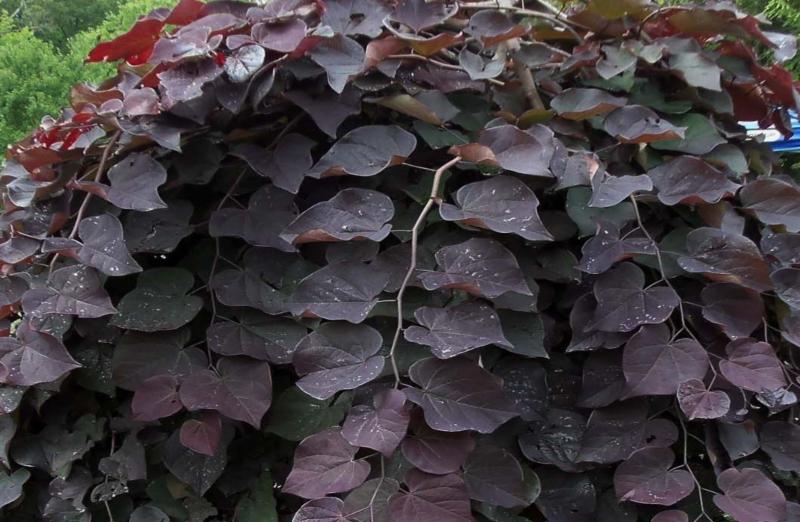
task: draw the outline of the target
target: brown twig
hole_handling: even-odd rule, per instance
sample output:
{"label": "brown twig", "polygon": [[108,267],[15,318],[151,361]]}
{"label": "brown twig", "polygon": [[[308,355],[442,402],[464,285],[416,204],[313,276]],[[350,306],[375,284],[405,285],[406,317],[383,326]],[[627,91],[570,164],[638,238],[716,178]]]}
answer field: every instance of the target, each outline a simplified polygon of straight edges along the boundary
{"label": "brown twig", "polygon": [[417,266],[418,236],[428,214],[439,199],[439,190],[443,174],[448,169],[461,161],[461,157],[457,156],[435,170],[429,198],[416,220],[411,230],[411,250],[409,267],[400,286],[395,300],[397,313],[397,325],[389,352],[389,356],[395,379],[395,388],[400,385],[400,376],[396,358],[396,350],[403,327],[403,300],[404,294]]}

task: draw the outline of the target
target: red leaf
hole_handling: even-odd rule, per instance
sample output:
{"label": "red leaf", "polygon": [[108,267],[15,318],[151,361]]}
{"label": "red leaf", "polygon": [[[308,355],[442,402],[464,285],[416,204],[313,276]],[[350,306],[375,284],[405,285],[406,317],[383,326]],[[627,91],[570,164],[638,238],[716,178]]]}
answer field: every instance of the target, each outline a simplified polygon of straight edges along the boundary
{"label": "red leaf", "polygon": [[126,33],[110,41],[100,43],[95,48],[91,50],[86,60],[88,62],[115,61],[144,53],[150,49],[158,39],[165,22],[154,19],[143,18],[137,21],[131,29]]}

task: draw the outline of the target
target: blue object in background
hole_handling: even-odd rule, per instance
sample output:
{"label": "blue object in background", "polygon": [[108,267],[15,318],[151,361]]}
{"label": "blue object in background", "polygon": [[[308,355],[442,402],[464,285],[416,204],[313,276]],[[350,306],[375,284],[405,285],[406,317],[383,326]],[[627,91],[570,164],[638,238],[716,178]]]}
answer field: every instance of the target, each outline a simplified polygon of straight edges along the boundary
{"label": "blue object in background", "polygon": [[768,144],[776,152],[800,152],[800,121],[797,114],[791,113],[790,117],[791,127],[793,134],[790,138],[786,139],[774,126],[765,129],[761,129],[756,122],[740,122],[746,128],[748,136],[764,136],[764,143]]}

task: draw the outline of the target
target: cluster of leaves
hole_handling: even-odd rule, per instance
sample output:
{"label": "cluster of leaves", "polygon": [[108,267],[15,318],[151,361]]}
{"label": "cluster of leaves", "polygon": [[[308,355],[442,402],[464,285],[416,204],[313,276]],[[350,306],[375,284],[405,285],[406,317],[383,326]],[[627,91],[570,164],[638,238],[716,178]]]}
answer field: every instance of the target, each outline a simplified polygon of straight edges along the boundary
{"label": "cluster of leaves", "polygon": [[797,423],[800,328],[800,186],[775,172],[769,148],[748,139],[738,120],[754,120],[783,129],[798,97],[790,75],[779,63],[759,63],[752,45],[770,46],[779,60],[791,58],[791,39],[762,30],[758,20],[725,4],[659,9],[636,0],[595,0],[567,15],[505,3],[351,0],[276,0],[262,7],[239,2],[183,0],[173,9],[157,9],[138,20],[129,32],[92,49],[90,61],[119,61],[118,74],[97,87],[75,86],[70,107],[9,150],[4,170],[0,362],[0,501],[4,518],[19,520],[245,521],[344,522],[684,521],[725,517],[742,522],[796,522],[800,506],[791,501],[800,470],[800,427]]}

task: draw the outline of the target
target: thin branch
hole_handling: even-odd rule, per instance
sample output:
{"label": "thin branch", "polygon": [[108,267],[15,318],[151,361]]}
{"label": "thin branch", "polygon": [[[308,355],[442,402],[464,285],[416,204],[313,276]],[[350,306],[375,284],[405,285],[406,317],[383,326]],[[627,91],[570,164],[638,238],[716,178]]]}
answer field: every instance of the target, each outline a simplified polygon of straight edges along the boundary
{"label": "thin branch", "polygon": [[396,358],[396,350],[403,327],[403,298],[407,287],[417,267],[418,236],[430,211],[438,201],[441,181],[443,175],[446,170],[460,162],[462,158],[457,156],[435,170],[429,198],[418,216],[412,229],[410,262],[409,267],[399,288],[396,300],[397,324],[389,353],[390,360],[395,379],[395,389],[400,385],[400,376]]}
{"label": "thin branch", "polygon": [[688,431],[685,425],[684,421],[680,412],[676,415],[679,422],[684,436],[683,445],[683,464],[686,470],[690,475],[697,489],[698,499],[701,512],[701,515],[697,517],[697,520],[704,516],[709,522],[713,522],[713,520],[708,514],[705,509],[703,494],[703,488],[688,463]]}

